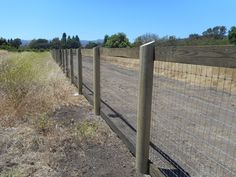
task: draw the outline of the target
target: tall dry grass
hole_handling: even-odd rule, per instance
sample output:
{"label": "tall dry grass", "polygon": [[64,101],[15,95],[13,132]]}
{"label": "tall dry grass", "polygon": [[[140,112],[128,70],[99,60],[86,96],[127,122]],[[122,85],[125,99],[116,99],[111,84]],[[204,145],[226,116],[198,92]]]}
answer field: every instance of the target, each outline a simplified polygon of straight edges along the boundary
{"label": "tall dry grass", "polygon": [[12,126],[18,121],[39,116],[43,114],[48,114],[52,112],[56,109],[66,104],[76,104],[78,101],[71,93],[76,91],[74,87],[69,85],[67,80],[64,76],[59,67],[55,63],[48,52],[41,53],[29,52],[24,52],[22,53],[9,53],[0,59],[0,126]]}

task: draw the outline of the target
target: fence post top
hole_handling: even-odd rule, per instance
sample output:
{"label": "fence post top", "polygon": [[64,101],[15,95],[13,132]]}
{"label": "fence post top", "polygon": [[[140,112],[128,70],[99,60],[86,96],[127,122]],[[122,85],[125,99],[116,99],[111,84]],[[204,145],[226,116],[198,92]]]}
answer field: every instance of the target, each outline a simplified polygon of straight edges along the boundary
{"label": "fence post top", "polygon": [[155,44],[155,41],[151,41],[151,42],[146,43],[140,46],[140,47],[151,46]]}
{"label": "fence post top", "polygon": [[100,54],[100,48],[101,47],[97,46],[93,48],[93,52],[98,54],[99,56]]}

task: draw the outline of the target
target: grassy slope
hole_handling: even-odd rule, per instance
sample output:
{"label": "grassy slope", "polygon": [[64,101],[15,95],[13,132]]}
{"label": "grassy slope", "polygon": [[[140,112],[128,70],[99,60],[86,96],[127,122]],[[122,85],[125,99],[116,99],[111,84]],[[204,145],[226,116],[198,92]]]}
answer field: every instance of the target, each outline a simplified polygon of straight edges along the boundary
{"label": "grassy slope", "polygon": [[2,109],[0,111],[0,116],[2,120],[0,123],[1,126],[13,125],[15,121],[26,117],[49,113],[53,111],[63,105],[75,100],[68,97],[68,93],[74,88],[68,84],[67,80],[64,77],[59,68],[50,57],[49,53],[45,52],[45,53],[24,52],[22,53],[10,53],[5,57],[1,60],[0,67],[0,105]]}

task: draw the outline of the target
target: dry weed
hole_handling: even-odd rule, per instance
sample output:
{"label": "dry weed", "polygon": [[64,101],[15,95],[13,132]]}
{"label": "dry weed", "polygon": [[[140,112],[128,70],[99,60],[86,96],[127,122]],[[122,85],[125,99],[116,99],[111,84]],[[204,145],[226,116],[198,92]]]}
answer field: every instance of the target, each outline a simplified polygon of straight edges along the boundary
{"label": "dry weed", "polygon": [[54,111],[64,105],[78,105],[80,101],[70,94],[78,91],[67,82],[69,82],[65,77],[57,65],[50,56],[50,53],[43,53],[25,52],[23,53],[9,53],[0,64],[0,111],[0,126],[13,126],[16,120],[21,120],[26,117],[33,117],[40,114],[50,113]]}

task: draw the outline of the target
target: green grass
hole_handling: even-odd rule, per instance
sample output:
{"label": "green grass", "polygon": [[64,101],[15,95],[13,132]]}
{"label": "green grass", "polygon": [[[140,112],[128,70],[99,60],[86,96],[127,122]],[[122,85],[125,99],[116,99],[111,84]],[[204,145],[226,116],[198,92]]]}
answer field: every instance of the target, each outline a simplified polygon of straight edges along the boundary
{"label": "green grass", "polygon": [[97,135],[99,128],[100,124],[99,126],[98,122],[92,121],[84,121],[77,124],[77,129],[79,133],[79,135],[83,138],[93,138]]}
{"label": "green grass", "polygon": [[24,176],[20,170],[21,169],[15,168],[13,169],[11,169],[0,174],[0,177],[20,177]]}
{"label": "green grass", "polygon": [[46,114],[42,114],[37,116],[36,116],[34,121],[34,125],[35,127],[39,132],[40,133],[44,134],[45,135],[50,131],[53,126],[53,121],[49,119],[48,115]]}

